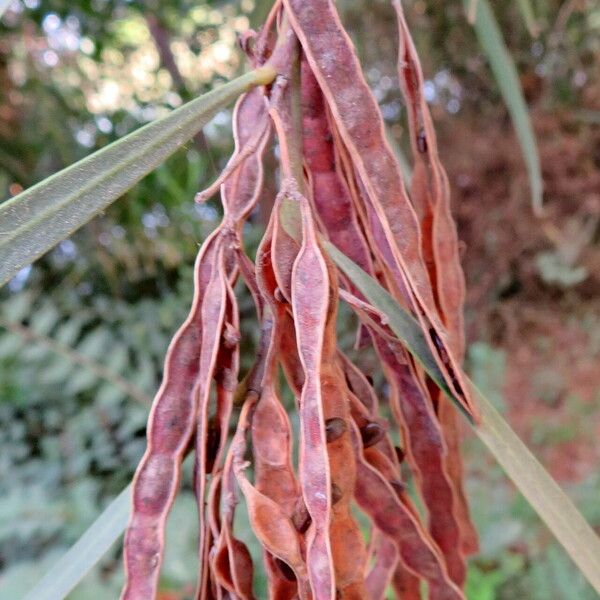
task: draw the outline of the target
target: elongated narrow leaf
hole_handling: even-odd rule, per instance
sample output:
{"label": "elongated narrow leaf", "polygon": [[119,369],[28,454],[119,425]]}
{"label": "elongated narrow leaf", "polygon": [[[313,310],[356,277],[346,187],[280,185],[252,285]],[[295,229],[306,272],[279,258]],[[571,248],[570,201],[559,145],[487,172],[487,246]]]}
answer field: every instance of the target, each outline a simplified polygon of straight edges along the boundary
{"label": "elongated narrow leaf", "polygon": [[[479,43],[488,60],[492,71],[512,119],[527,167],[531,191],[533,208],[536,214],[540,214],[542,209],[542,202],[543,186],[539,156],[536,142],[526,103],[524,99],[516,68],[502,37],[501,31],[490,6],[488,0],[478,0],[474,25]],[[464,0],[465,6],[468,10],[471,0]]]}
{"label": "elongated narrow leaf", "polygon": [[529,32],[532,37],[537,37],[539,34],[539,26],[536,19],[530,0],[516,0],[524,20],[527,28]]}
{"label": "elongated narrow leaf", "polygon": [[129,518],[131,487],[127,486],[111,503],[74,545],[59,560],[27,595],[23,600],[61,600],[67,596],[88,572],[104,555],[123,532]]}
{"label": "elongated narrow leaf", "polygon": [[[570,500],[487,399],[473,384],[469,382],[479,403],[480,423],[472,426],[476,433],[566,550],[593,587],[600,593],[600,540]],[[369,302],[388,317],[391,329],[437,383],[441,376],[417,322],[403,308],[399,306],[377,282],[328,242],[324,242],[327,251],[356,287],[360,289]],[[449,393],[448,388],[444,388],[445,393]]]}
{"label": "elongated narrow leaf", "polygon": [[188,103],[161,119],[145,126],[45,180],[6,202],[0,205],[0,286],[22,269],[98,214],[152,170],[199,131],[216,112],[252,86],[269,83],[276,73],[268,66],[248,73]]}

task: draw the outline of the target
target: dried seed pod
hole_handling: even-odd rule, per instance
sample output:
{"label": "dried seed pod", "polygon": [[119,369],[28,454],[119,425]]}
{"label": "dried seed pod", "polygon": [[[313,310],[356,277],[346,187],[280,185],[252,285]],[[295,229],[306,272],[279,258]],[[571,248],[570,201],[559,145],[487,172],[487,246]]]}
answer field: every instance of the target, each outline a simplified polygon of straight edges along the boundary
{"label": "dried seed pod", "polygon": [[366,577],[366,584],[369,600],[384,600],[386,590],[391,581],[398,563],[398,550],[395,543],[388,537],[382,534],[380,530],[374,528],[371,545],[375,547],[373,563]]}
{"label": "dried seed pod", "polygon": [[355,496],[359,505],[371,518],[376,526],[396,543],[403,563],[415,573],[428,581],[431,600],[445,599],[464,600],[464,595],[448,576],[443,558],[433,541],[419,523],[416,517],[416,511],[406,506],[406,500],[400,500],[393,489],[378,472],[363,459],[360,452],[360,433],[355,429],[353,436],[357,455],[358,475]]}
{"label": "dried seed pod", "polygon": [[162,384],[155,398],[148,422],[148,446],[134,477],[132,497],[133,509],[125,535],[124,550],[125,584],[121,596],[123,600],[153,598],[156,594],[164,544],[164,525],[179,483],[181,461],[188,447],[195,425],[196,399],[192,391],[198,375],[198,360],[199,356],[198,339],[202,326],[201,310],[213,261],[218,244],[218,233],[214,233],[203,245],[196,260],[194,272],[194,300],[188,317],[171,342],[165,361],[165,370]]}
{"label": "dried seed pod", "polygon": [[[255,489],[277,503],[288,517],[292,518],[300,496],[300,489],[293,469],[291,456],[292,452],[291,444],[292,430],[287,414],[277,394],[274,381],[276,372],[275,358],[279,345],[279,336],[277,324],[272,322],[270,327],[263,325],[263,331],[268,331],[269,347],[264,360],[265,366],[261,382],[259,386],[261,390],[260,397],[252,416],[252,442],[254,462]],[[281,599],[297,597],[296,575],[283,573],[283,581],[281,566],[276,558],[272,566],[272,561],[267,560],[267,572],[270,595]],[[269,308],[265,308],[264,323],[273,319]],[[282,563],[289,571],[290,567],[286,563]]]}
{"label": "dried seed pod", "polygon": [[[336,589],[349,597],[361,597],[365,595],[364,578],[366,555],[360,531],[349,510],[355,482],[355,460],[349,437],[343,434],[327,444],[326,422],[330,419],[349,420],[348,393],[343,374],[337,363],[337,349],[335,341],[335,320],[337,308],[337,288],[334,276],[324,259],[317,241],[308,203],[305,198],[297,196],[302,216],[303,243],[295,263],[292,280],[292,303],[297,329],[298,351],[302,361],[305,377],[300,404],[301,435],[300,458],[301,480],[305,501],[313,523],[308,532],[307,547],[307,560],[314,597],[330,598]],[[325,479],[322,471],[316,471],[315,456],[326,461]],[[326,580],[321,569],[325,557],[330,560]],[[326,556],[322,547],[316,545],[322,530],[325,541]]]}
{"label": "dried seed pod", "polygon": [[316,599],[329,599],[335,594],[335,577],[329,530],[331,518],[331,478],[326,438],[320,377],[325,326],[329,308],[329,281],[328,270],[317,242],[307,209],[303,202],[303,242],[293,268],[292,279],[292,303],[294,320],[299,326],[296,331],[298,350],[304,373],[304,380],[300,403],[301,438],[300,443],[300,479],[307,508],[313,522],[307,534],[307,562],[312,590]]}
{"label": "dried seed pod", "polygon": [[[361,232],[347,184],[337,171],[333,136],[330,131],[325,101],[322,92],[304,56],[301,65],[301,95],[303,114],[303,148],[312,197],[318,218],[322,221],[331,242],[367,272],[371,271],[372,265],[368,247]],[[354,286],[349,283],[350,289],[355,290]]]}
{"label": "dried seed pod", "polygon": [[[424,128],[430,143],[427,149],[428,156],[418,160],[424,165],[419,170],[419,176],[413,183],[428,192],[426,200],[431,207],[431,215],[423,225],[423,244],[429,243],[430,247],[427,251],[434,262],[432,285],[442,313],[442,318],[449,331],[451,345],[459,361],[462,360],[465,346],[463,312],[465,293],[465,282],[461,267],[456,228],[451,214],[449,186],[446,173],[438,157],[435,132],[428,106],[423,95],[423,77],[417,53],[408,29],[400,3],[396,1],[394,5],[397,11],[400,38],[398,66],[401,85],[408,109],[410,130],[414,131],[419,127]],[[455,411],[442,400],[439,412],[439,417],[443,427],[448,448],[447,469],[456,489],[457,499],[456,509],[461,525],[463,551],[468,554],[478,549],[477,534],[470,519],[468,507],[462,487],[463,471],[460,453],[460,432]],[[417,201],[425,195],[417,189],[413,195]]]}
{"label": "dried seed pod", "polygon": [[302,582],[308,582],[306,565],[302,556],[300,537],[290,518],[286,514],[279,504],[257,491],[245,476],[244,471],[247,465],[244,458],[246,444],[245,438],[250,425],[249,419],[251,411],[255,404],[251,401],[245,403],[239,418],[237,429],[230,448],[235,474],[239,485],[246,499],[251,525],[260,542],[270,554],[286,563],[294,572],[299,584],[298,593],[302,599],[306,598],[308,593],[308,586]]}
{"label": "dried seed pod", "polygon": [[199,375],[194,391],[198,404],[195,447],[196,457],[194,468],[194,490],[197,498],[199,518],[199,548],[200,574],[198,583],[200,595],[207,584],[208,553],[210,546],[210,537],[206,526],[205,509],[205,495],[208,455],[207,442],[208,438],[209,408],[211,385],[216,369],[220,346],[221,334],[225,320],[225,309],[227,301],[227,278],[225,270],[223,249],[221,249],[215,258],[210,279],[208,283],[201,313],[203,325],[200,344]]}
{"label": "dried seed pod", "polygon": [[[381,245],[380,249],[397,279],[396,284],[403,287],[409,295],[408,299],[423,328],[435,328],[441,340],[445,340],[445,333],[439,317],[421,251],[419,222],[405,191],[399,166],[385,139],[383,121],[376,102],[365,80],[357,58],[348,36],[342,26],[332,1],[308,0],[283,0],[288,16],[305,52],[309,64],[327,100],[342,138],[380,226],[380,235],[374,237]],[[465,408],[466,412],[476,418],[477,410],[471,398],[465,395],[466,386],[461,383],[460,368],[450,352],[450,365],[438,364],[447,382]],[[461,385],[457,389],[447,367],[451,366],[454,377]]]}
{"label": "dried seed pod", "polygon": [[[215,543],[215,551],[211,566],[213,574],[218,584],[234,596],[246,600],[255,600],[252,589],[253,569],[251,556],[246,546],[239,540],[234,537],[233,526],[235,510],[238,500],[233,469],[233,455],[231,450],[227,457],[223,471],[222,484],[224,501],[220,534]],[[202,593],[203,586],[199,584],[199,589]]]}
{"label": "dried seed pod", "polygon": [[430,529],[432,536],[441,549],[443,553],[453,580],[462,584],[466,572],[464,558],[459,551],[460,545],[460,525],[454,512],[456,496],[444,464],[445,444],[440,427],[426,393],[418,383],[408,364],[402,364],[386,342],[377,339],[376,344],[377,350],[382,359],[391,390],[390,403],[395,416],[405,432],[410,461],[430,516]]}

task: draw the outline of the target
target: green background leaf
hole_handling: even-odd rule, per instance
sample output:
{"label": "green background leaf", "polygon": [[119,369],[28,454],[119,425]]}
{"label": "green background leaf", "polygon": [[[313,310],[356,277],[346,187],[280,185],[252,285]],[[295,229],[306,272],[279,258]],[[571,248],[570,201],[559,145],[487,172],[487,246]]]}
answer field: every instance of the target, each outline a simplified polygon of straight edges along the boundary
{"label": "green background leaf", "polygon": [[[488,0],[478,0],[476,10],[476,17],[474,26],[479,43],[488,60],[489,64],[512,119],[528,172],[531,194],[532,205],[536,214],[540,214],[542,209],[543,195],[543,184],[539,156],[536,141],[526,103],[524,99],[516,67],[503,39],[501,31],[490,6]],[[470,4],[470,0],[464,0],[466,11]]]}

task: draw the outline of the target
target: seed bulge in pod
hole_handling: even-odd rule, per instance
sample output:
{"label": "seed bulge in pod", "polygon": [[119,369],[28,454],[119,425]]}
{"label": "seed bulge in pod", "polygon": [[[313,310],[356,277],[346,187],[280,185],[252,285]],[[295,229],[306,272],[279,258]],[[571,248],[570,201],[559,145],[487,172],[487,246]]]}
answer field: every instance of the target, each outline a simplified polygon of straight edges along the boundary
{"label": "seed bulge in pod", "polygon": [[336,483],[332,482],[331,487],[331,496],[332,504],[336,504],[339,500],[341,500],[343,493],[341,489]]}
{"label": "seed bulge in pod", "polygon": [[219,449],[220,439],[220,428],[214,417],[209,423],[207,435],[206,450],[206,469],[207,473],[211,473],[213,469],[215,460]]}
{"label": "seed bulge in pod", "polygon": [[394,448],[399,463],[403,463],[405,456],[404,450],[399,446],[395,446]]}
{"label": "seed bulge in pod", "polygon": [[301,497],[291,518],[295,528],[300,533],[305,533],[310,525],[312,519],[311,518]]}
{"label": "seed bulge in pod", "polygon": [[346,429],[346,424],[343,418],[332,418],[325,421],[326,436],[327,442],[330,443],[338,439],[345,433]]}
{"label": "seed bulge in pod", "polygon": [[374,445],[380,441],[383,437],[385,433],[384,429],[379,423],[375,422],[369,422],[360,429],[360,432],[364,449]]}
{"label": "seed bulge in pod", "polygon": [[296,576],[292,568],[285,562],[281,559],[275,556],[275,562],[284,578],[289,581],[296,581]]}

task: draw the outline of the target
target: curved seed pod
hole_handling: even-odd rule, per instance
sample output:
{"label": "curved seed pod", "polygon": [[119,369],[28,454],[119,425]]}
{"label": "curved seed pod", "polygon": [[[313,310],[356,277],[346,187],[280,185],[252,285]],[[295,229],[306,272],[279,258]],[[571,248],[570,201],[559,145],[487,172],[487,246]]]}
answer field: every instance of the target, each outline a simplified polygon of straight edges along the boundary
{"label": "curved seed pod", "polygon": [[[456,583],[463,584],[466,572],[465,562],[460,550],[463,537],[458,510],[459,496],[446,468],[446,447],[441,429],[429,397],[429,390],[419,382],[416,373],[410,365],[405,351],[401,349],[391,350],[399,345],[384,338],[382,334],[364,315],[357,311],[371,331],[391,389],[390,404],[396,420],[401,428],[406,445],[410,464],[416,480],[418,488],[427,508],[430,518],[429,528],[435,541],[442,549],[450,573]],[[392,447],[387,446],[386,456],[397,463]]]}
{"label": "curved seed pod", "polygon": [[327,267],[320,250],[306,210],[302,209],[303,243],[294,265],[292,277],[292,302],[298,349],[305,377],[300,402],[301,437],[300,442],[300,479],[305,503],[313,523],[307,533],[307,562],[312,590],[316,600],[332,600],[335,596],[335,577],[329,532],[331,517],[331,476],[327,446],[321,384],[321,372],[325,325],[328,313],[330,284]]}
{"label": "curved seed pod", "polygon": [[355,496],[359,505],[381,531],[396,543],[403,564],[416,574],[428,581],[431,600],[465,600],[463,595],[449,577],[442,557],[429,535],[420,525],[412,508],[408,508],[395,491],[385,480],[382,475],[365,461],[360,450],[360,437],[358,431],[353,429],[353,439],[357,460],[358,473]]}
{"label": "curved seed pod", "polygon": [[[236,109],[240,111],[239,122],[244,124],[248,130],[251,124],[243,118],[248,116],[259,117],[258,123],[254,122],[249,135],[239,142],[240,146],[239,150],[233,154],[225,168],[214,182],[206,189],[196,194],[195,200],[198,204],[205,202],[223,186],[230,188],[230,197],[245,200],[244,195],[236,196],[235,189],[240,180],[251,189],[255,188],[251,177],[262,177],[262,162],[259,169],[255,169],[253,165],[248,165],[246,160],[256,154],[268,139],[270,130],[270,122],[266,117],[266,107],[262,115],[257,111],[255,106],[244,106],[249,103],[249,98],[255,101],[256,92],[261,95],[258,98],[260,105],[265,105],[261,90],[255,88],[238,102]],[[231,220],[237,222],[234,206],[234,214],[229,216]],[[234,112],[234,122],[238,120]],[[251,115],[244,115],[247,111]]]}
{"label": "curved seed pod", "polygon": [[310,598],[310,590],[308,586],[308,577],[306,565],[301,553],[301,539],[291,520],[278,503],[258,491],[246,478],[244,471],[249,464],[243,460],[246,449],[245,437],[250,426],[251,413],[255,408],[256,398],[250,397],[243,406],[238,423],[237,429],[230,448],[234,471],[239,485],[246,499],[250,520],[253,530],[261,543],[269,553],[278,558],[291,568],[295,575],[299,585],[298,591],[302,600]]}
{"label": "curved seed pod", "polygon": [[[257,362],[262,363],[262,368],[251,369],[249,387],[256,390],[259,398],[252,414],[252,445],[254,460],[255,488],[260,493],[275,501],[293,522],[300,505],[304,506],[294,472],[291,457],[291,444],[292,432],[288,417],[277,395],[275,387],[276,355],[285,362],[280,331],[282,325],[292,319],[287,315],[288,304],[275,298],[277,288],[275,276],[271,262],[271,233],[276,222],[273,216],[257,253],[257,263],[258,279],[251,284],[261,290],[263,296],[257,309],[263,314]],[[298,584],[295,573],[287,563],[265,551],[265,563],[269,584],[269,596],[281,600],[296,598],[298,594]],[[307,578],[299,584],[303,595],[310,589]],[[249,280],[254,274],[246,276]]]}
{"label": "curved seed pod", "polygon": [[392,584],[398,598],[405,600],[422,600],[422,596],[420,588],[420,582],[419,578],[409,571],[402,563],[399,562],[393,575]]}
{"label": "curved seed pod", "polygon": [[[230,458],[224,468],[222,476],[222,490],[224,501],[222,524],[218,537],[210,536],[215,540],[214,557],[210,563],[213,567],[211,573],[218,584],[241,599],[249,600],[253,598],[252,587],[253,573],[252,560],[246,546],[233,536],[233,524],[235,508],[238,501]],[[223,339],[218,353],[215,373],[216,393],[216,419],[219,424],[221,435],[219,439],[218,452],[215,462],[220,467],[220,457],[227,440],[227,433],[234,395],[237,385],[237,378],[239,367],[239,347],[237,343],[232,344]],[[225,310],[225,331],[229,330],[239,331],[239,319],[237,303],[230,281],[226,280],[227,300]],[[210,492],[208,507],[210,524]],[[210,472],[208,463],[206,473]]]}
{"label": "curved seed pod", "polygon": [[[303,141],[303,152],[311,200],[315,207],[317,219],[323,224],[322,228],[332,242],[347,256],[369,273],[373,270],[369,249],[360,228],[350,191],[346,183],[337,171],[336,164],[335,139],[330,129],[326,105],[322,93],[306,59],[302,56],[301,65],[301,94]],[[367,345],[370,340],[366,329],[360,324],[357,334],[357,346]],[[342,275],[346,287],[356,293],[355,286]]]}
{"label": "curved seed pod", "polygon": [[[302,216],[303,232],[303,244],[295,264],[292,279],[292,302],[297,329],[298,350],[302,361],[305,377],[300,404],[301,435],[300,460],[301,481],[306,505],[313,523],[307,534],[307,561],[315,598],[356,598],[365,596],[364,579],[366,556],[363,542],[359,529],[350,512],[350,505],[356,477],[353,451],[347,427],[337,427],[339,435],[328,435],[327,425],[333,423],[350,423],[348,395],[342,372],[336,361],[335,326],[337,307],[337,286],[318,246],[308,203],[304,198],[298,197]],[[318,547],[320,531],[329,520],[329,526],[324,549]],[[323,453],[328,470],[324,473],[315,461],[322,461]],[[331,560],[326,571],[324,567],[326,558]],[[336,587],[327,587],[333,578]]]}
{"label": "curved seed pod", "polygon": [[[300,497],[300,489],[293,470],[291,452],[292,429],[287,414],[276,393],[274,380],[276,372],[275,354],[279,345],[278,330],[269,309],[266,309],[262,327],[265,343],[268,347],[264,360],[265,366],[260,376],[260,382],[257,386],[260,390],[260,397],[253,412],[251,430],[254,461],[255,485],[256,490],[276,502],[291,521]],[[266,553],[266,564],[269,583],[270,597],[282,600],[296,598],[298,593],[295,574],[285,562]],[[308,582],[304,580],[303,585],[307,586]]]}
{"label": "curved seed pod", "polygon": [[[270,377],[263,387],[261,395],[252,419],[252,440],[255,469],[255,489],[275,502],[291,522],[300,494],[300,489],[295,477],[291,461],[291,427],[287,415],[276,394]],[[269,581],[270,596],[280,600],[296,598],[298,593],[295,575],[291,578],[284,568],[267,556],[266,564]]]}
{"label": "curved seed pod", "polygon": [[240,236],[242,226],[259,199],[263,181],[263,154],[270,135],[271,128],[267,104],[262,88],[255,88],[239,99],[233,114],[235,151],[229,162],[234,162],[237,156],[247,155],[229,178],[224,181],[221,190],[222,199],[225,212],[224,221],[237,229]]}
{"label": "curved seed pod", "polygon": [[[382,534],[381,531],[375,528],[372,535],[372,543],[375,549],[374,554],[374,561],[366,577],[366,586],[369,600],[383,600],[385,597],[385,592],[393,577],[398,561],[398,550],[394,542],[388,537]],[[398,596],[404,600],[404,595]]]}
{"label": "curved seed pod", "polygon": [[438,409],[438,418],[442,426],[447,448],[446,466],[449,477],[453,481],[456,494],[456,514],[461,526],[461,548],[465,555],[475,554],[479,549],[478,534],[470,515],[470,511],[463,484],[464,478],[464,471],[461,450],[462,431],[460,427],[459,416],[454,407],[447,402],[440,402]]}
{"label": "curved seed pod", "polygon": [[[410,139],[417,168],[413,177],[413,202],[421,198],[422,210],[426,216],[422,222],[424,250],[434,262],[432,283],[437,302],[441,309],[442,318],[448,329],[451,344],[458,359],[462,360],[465,346],[463,309],[465,294],[465,283],[458,250],[458,238],[450,207],[450,194],[446,172],[438,157],[436,136],[430,112],[423,95],[423,76],[417,53],[405,20],[401,4],[395,0],[394,5],[397,14],[400,40],[398,66],[399,76],[409,115]],[[476,552],[478,547],[477,534],[469,516],[468,506],[462,488],[463,470],[459,444],[461,435],[455,411],[445,402],[440,402],[439,417],[445,433],[448,449],[447,465],[449,474],[456,488],[458,497],[457,512],[461,523],[463,552],[470,553]],[[427,141],[425,149],[417,142],[424,136]]]}
{"label": "curved seed pod", "polygon": [[[293,263],[299,251],[298,242],[290,235],[289,228],[294,226],[293,222],[283,226],[280,222],[281,208],[284,203],[292,201],[289,197],[294,190],[291,183],[293,175],[291,171],[289,141],[294,135],[292,120],[291,100],[288,79],[291,75],[287,72],[285,77],[280,78],[274,83],[269,110],[274,123],[280,145],[282,171],[285,178],[275,202],[271,218],[274,223],[271,232],[272,240],[271,247],[272,259],[271,263],[280,293],[287,302],[291,302],[291,284]],[[282,48],[287,53],[289,62],[287,69],[289,70],[295,50],[294,46],[291,42],[296,40],[292,33],[289,43]]]}
{"label": "curved seed pod", "polygon": [[399,360],[388,344],[379,338],[375,343],[391,388],[390,404],[396,418],[401,425],[404,432],[408,454],[420,490],[430,516],[430,530],[433,538],[441,549],[453,580],[460,585],[464,582],[466,571],[464,559],[460,551],[461,532],[459,523],[455,515],[456,494],[444,466],[445,443],[431,404],[422,388],[417,383],[405,356],[403,361]]}
{"label": "curved seed pod", "polygon": [[212,563],[212,569],[218,583],[235,597],[244,600],[252,600],[254,597],[252,589],[253,573],[252,559],[246,546],[233,536],[233,525],[235,510],[238,501],[233,468],[234,453],[230,450],[224,466],[222,480],[224,503],[222,514],[222,525],[219,537],[216,542],[214,556]]}
{"label": "curved seed pod", "polygon": [[450,196],[447,176],[438,156],[436,136],[431,115],[423,94],[423,75],[414,44],[410,35],[399,0],[394,0],[393,4],[397,13],[399,32],[399,46],[398,69],[401,86],[408,111],[410,136],[415,165],[419,167],[412,180],[416,187],[413,200],[419,204],[423,213],[423,249],[433,260],[431,281],[436,300],[441,309],[441,316],[448,329],[451,346],[460,360],[464,349],[463,307],[465,294],[464,276],[460,265],[456,227],[450,209]]}
{"label": "curved seed pod", "polygon": [[206,526],[205,509],[205,497],[207,466],[209,461],[207,444],[209,427],[209,405],[212,379],[215,373],[224,323],[227,298],[227,278],[225,269],[223,248],[220,248],[214,261],[201,312],[203,326],[200,345],[199,376],[194,391],[198,405],[195,448],[196,458],[194,473],[194,490],[197,498],[199,518],[199,550],[200,570],[196,597],[204,599],[208,583],[207,569],[210,544],[210,532]]}
{"label": "curved seed pod", "polygon": [[199,339],[202,329],[202,318],[201,309],[211,271],[211,265],[218,247],[219,232],[215,232],[205,242],[199,252],[194,269],[194,300],[188,317],[171,342],[165,361],[163,381],[154,401],[148,421],[148,446],[134,476],[132,499],[133,505],[131,517],[126,532],[123,551],[125,572],[125,583],[121,598],[125,600],[145,600],[155,597],[164,546],[164,526],[179,483],[181,462],[186,451],[195,428],[196,400],[192,391],[199,373]]}
{"label": "curved seed pod", "polygon": [[361,232],[347,185],[336,170],[334,143],[334,139],[329,127],[324,97],[305,57],[301,64],[301,83],[303,118],[303,151],[310,182],[311,198],[314,203],[318,217],[323,223],[329,239],[347,256],[368,272],[373,271],[369,250]]}
{"label": "curved seed pod", "polygon": [[[326,98],[341,135],[377,216],[390,253],[392,264],[398,266],[399,284],[404,284],[415,306],[416,315],[427,332],[431,329],[444,348],[446,335],[440,320],[421,253],[421,243],[418,219],[406,194],[398,164],[385,138],[382,118],[375,100],[364,78],[352,44],[339,19],[332,0],[284,0],[284,4],[295,32],[301,43],[311,68]],[[454,390],[469,414],[476,418],[477,410],[471,398],[467,396],[459,367],[451,352],[447,352],[447,361],[442,360],[432,338],[430,345],[449,386]]]}
{"label": "curved seed pod", "polygon": [[270,304],[277,324],[279,344],[279,359],[282,365],[289,385],[296,398],[300,397],[305,375],[297,351],[295,325],[290,310],[290,306],[285,299],[281,296],[273,263],[274,257],[272,252],[273,244],[273,230],[278,221],[276,217],[279,207],[275,205],[269,224],[257,251],[256,268],[257,284],[263,296]]}

